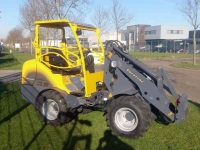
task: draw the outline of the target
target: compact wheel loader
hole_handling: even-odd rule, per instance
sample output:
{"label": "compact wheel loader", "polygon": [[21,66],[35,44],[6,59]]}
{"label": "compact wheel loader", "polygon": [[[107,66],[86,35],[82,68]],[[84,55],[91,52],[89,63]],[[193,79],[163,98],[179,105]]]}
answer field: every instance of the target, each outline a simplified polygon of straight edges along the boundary
{"label": "compact wheel loader", "polygon": [[[122,137],[135,139],[143,136],[150,126],[152,121],[162,117],[167,123],[180,123],[184,121],[188,113],[188,100],[186,94],[178,95],[172,85],[165,71],[162,67],[158,67],[156,72],[130,54],[124,47],[120,41],[112,40],[108,41],[104,49],[99,34],[99,29],[87,24],[83,24],[72,22],[68,20],[35,21],[35,38],[33,44],[35,48],[35,59],[29,60],[24,63],[22,70],[21,91],[23,99],[34,105],[34,106],[42,120],[46,123],[54,126],[66,124],[72,120],[74,116],[80,113],[87,113],[97,109],[105,112],[107,124],[115,134]],[[39,31],[40,28],[54,28],[62,30],[62,39],[59,47],[53,46],[41,46],[40,42]],[[94,32],[98,40],[99,46],[99,51],[94,51],[81,45],[79,38],[84,30]],[[76,41],[77,45],[73,46],[68,45],[65,38],[65,28],[70,28]],[[94,58],[92,54],[98,55],[99,63],[94,63]],[[170,94],[172,98],[169,98]]]}

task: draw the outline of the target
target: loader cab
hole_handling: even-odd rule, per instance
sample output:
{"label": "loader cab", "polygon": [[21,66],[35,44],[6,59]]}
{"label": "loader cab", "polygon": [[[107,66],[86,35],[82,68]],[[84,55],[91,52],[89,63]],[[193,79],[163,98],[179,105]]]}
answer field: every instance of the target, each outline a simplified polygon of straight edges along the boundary
{"label": "loader cab", "polygon": [[[82,24],[71,22],[67,20],[50,20],[46,21],[35,21],[35,39],[33,45],[35,48],[35,57],[36,61],[45,64],[48,68],[52,70],[53,73],[61,74],[63,76],[69,76],[80,77],[83,84],[84,82],[84,87],[85,97],[89,97],[92,93],[96,92],[96,84],[99,82],[103,82],[103,75],[104,53],[104,49],[99,33],[99,29],[87,24]],[[83,32],[92,32],[95,36],[99,45],[98,50],[90,49],[88,44],[84,43]],[[61,35],[59,40],[50,40],[42,38],[44,32],[45,33],[51,35],[53,32],[53,36],[57,36],[53,31],[57,30],[58,35]],[[66,38],[66,32],[69,36],[68,32],[71,32],[70,38]],[[95,61],[97,57],[99,61]]]}

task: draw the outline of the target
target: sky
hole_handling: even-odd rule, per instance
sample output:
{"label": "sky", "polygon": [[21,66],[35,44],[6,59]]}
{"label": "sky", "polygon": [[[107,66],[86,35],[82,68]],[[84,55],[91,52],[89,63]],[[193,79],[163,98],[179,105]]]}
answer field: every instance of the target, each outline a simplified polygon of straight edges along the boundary
{"label": "sky", "polygon": [[[178,4],[182,1],[180,0],[123,0],[119,0],[122,6],[123,7],[128,11],[134,15],[134,19],[133,20],[129,25],[139,24],[160,25],[173,25],[188,26],[190,30],[192,28],[185,19],[182,15],[177,8],[177,4]],[[1,2],[0,7],[0,11],[2,11],[0,14],[0,39],[2,38],[6,38],[7,35],[9,31],[13,28],[18,25],[20,25],[20,20],[19,9],[20,5],[26,0],[0,0]],[[94,0],[93,5],[92,3],[93,6],[100,5],[107,8],[111,5],[111,0]],[[91,23],[90,16],[91,18],[92,13],[94,13],[94,9],[93,9],[87,14],[86,19],[85,18],[86,23]]]}

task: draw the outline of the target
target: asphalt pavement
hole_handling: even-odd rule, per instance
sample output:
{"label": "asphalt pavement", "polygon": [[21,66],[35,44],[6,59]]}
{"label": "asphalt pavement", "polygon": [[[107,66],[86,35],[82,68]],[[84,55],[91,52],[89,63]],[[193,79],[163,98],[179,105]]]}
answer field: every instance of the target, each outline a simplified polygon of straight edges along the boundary
{"label": "asphalt pavement", "polygon": [[2,84],[13,82],[20,81],[21,79],[21,70],[0,70],[0,84],[1,84],[4,83]]}

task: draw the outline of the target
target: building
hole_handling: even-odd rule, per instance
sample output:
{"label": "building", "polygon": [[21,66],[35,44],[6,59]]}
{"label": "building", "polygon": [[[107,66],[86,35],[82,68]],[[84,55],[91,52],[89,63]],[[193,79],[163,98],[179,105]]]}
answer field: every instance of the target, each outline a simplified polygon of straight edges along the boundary
{"label": "building", "polygon": [[[193,31],[189,31],[189,39],[187,41],[189,45],[189,50],[192,54],[193,52],[193,43],[194,31],[192,30]],[[196,30],[196,47],[197,53],[200,53],[200,30]]]}
{"label": "building", "polygon": [[[194,35],[194,31],[192,30],[193,31],[189,31],[189,39],[193,40]],[[200,38],[200,30],[196,30],[196,39],[199,40]]]}
{"label": "building", "polygon": [[125,44],[126,44],[126,46],[130,49],[132,49],[133,46],[135,48],[140,47],[144,47],[145,45],[145,28],[150,26],[151,25],[142,24],[138,24],[136,25],[126,26],[128,27],[124,30],[121,30],[119,36],[119,40]]}
{"label": "building", "polygon": [[[60,47],[61,46],[60,43],[62,40],[53,39],[55,40],[48,39],[50,40],[41,40],[40,42],[42,47],[43,46],[53,46]],[[73,46],[77,45],[75,39],[75,38],[70,37],[66,37],[66,41],[68,46]],[[88,38],[79,38],[81,45],[85,47],[89,47],[89,45]]]}
{"label": "building", "polygon": [[128,43],[126,44],[130,45],[141,46],[144,44],[145,40],[145,29],[151,25],[147,25],[143,24],[145,25],[141,24],[139,24],[137,25],[127,26],[127,31],[129,35],[127,41],[128,39]]}
{"label": "building", "polygon": [[163,25],[159,25],[157,26],[150,26],[145,28],[145,38],[146,42],[148,40],[162,40],[166,39],[165,40],[186,39],[189,37],[189,28],[186,26],[169,26]]}
{"label": "building", "polygon": [[150,26],[145,28],[145,35],[146,47],[153,51],[164,51],[162,52],[171,51],[176,52],[186,48],[187,46],[186,39],[188,39],[189,35],[189,28],[186,26],[172,26],[162,25],[158,25],[156,26]]}

